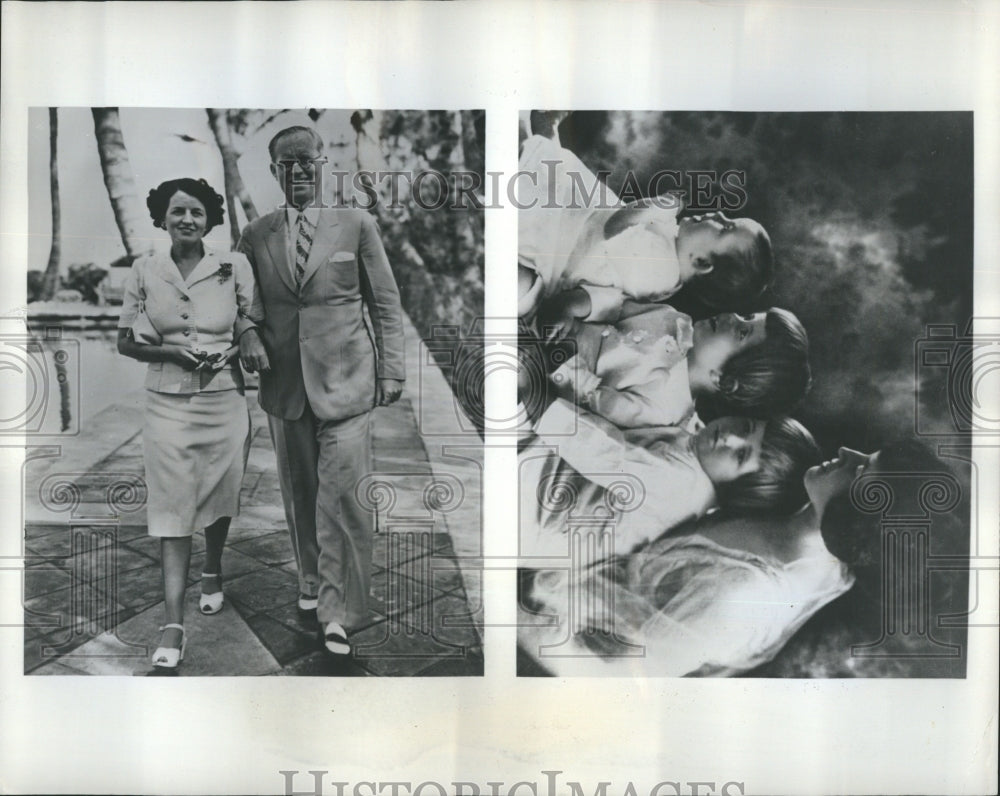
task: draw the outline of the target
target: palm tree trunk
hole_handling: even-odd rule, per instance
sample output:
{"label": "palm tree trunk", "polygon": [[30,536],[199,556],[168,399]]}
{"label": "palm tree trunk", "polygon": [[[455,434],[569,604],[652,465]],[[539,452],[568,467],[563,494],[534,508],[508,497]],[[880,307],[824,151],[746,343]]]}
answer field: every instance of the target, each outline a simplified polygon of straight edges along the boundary
{"label": "palm tree trunk", "polygon": [[50,187],[52,226],[52,232],[50,252],[44,276],[41,296],[42,300],[51,300],[59,287],[61,251],[61,210],[59,189],[57,144],[58,132],[58,119],[57,108],[51,107],[49,111],[50,137]]}
{"label": "palm tree trunk", "polygon": [[117,224],[127,253],[133,259],[152,250],[151,241],[140,237],[139,232],[145,222],[142,207],[139,202],[127,152],[122,134],[118,108],[92,108],[98,148],[104,180]]}
{"label": "palm tree trunk", "polygon": [[232,143],[232,136],[225,112],[210,107],[206,111],[218,147],[222,156],[227,210],[229,216],[232,244],[235,248],[240,236],[239,224],[235,212],[235,200],[238,199],[249,222],[256,219],[259,215],[242,179],[238,164],[238,155]]}

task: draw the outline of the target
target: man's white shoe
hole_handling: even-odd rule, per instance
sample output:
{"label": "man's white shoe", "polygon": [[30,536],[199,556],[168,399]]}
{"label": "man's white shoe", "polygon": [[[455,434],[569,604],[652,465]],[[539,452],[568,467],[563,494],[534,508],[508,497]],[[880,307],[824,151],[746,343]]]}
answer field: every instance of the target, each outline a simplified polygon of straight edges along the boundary
{"label": "man's white shoe", "polygon": [[339,623],[331,622],[326,624],[324,631],[324,645],[326,650],[331,653],[337,655],[349,655],[351,650],[347,638],[347,634],[344,628]]}
{"label": "man's white shoe", "polygon": [[308,612],[317,610],[318,604],[318,597],[312,597],[300,594],[298,598],[298,610]]}

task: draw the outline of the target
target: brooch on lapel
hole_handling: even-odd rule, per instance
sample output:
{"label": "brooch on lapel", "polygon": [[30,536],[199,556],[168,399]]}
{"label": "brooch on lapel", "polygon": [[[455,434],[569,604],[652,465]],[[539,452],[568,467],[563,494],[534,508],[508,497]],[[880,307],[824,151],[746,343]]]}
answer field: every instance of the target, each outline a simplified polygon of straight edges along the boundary
{"label": "brooch on lapel", "polygon": [[233,271],[233,265],[229,262],[221,262],[218,270],[216,273],[219,283],[222,284],[230,278],[231,278]]}

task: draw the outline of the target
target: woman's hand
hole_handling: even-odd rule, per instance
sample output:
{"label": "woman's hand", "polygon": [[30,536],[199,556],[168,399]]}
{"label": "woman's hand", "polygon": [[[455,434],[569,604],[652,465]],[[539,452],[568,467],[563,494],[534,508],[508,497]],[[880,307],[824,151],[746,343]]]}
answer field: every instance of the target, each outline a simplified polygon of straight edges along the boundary
{"label": "woman's hand", "polygon": [[174,344],[164,344],[159,347],[163,361],[168,361],[178,365],[187,370],[194,370],[203,364],[204,360],[197,355],[194,350],[188,347]]}
{"label": "woman's hand", "polygon": [[250,328],[240,336],[238,349],[243,367],[248,372],[260,371],[265,372],[270,370],[268,355],[256,329]]}
{"label": "woman's hand", "polygon": [[204,361],[204,368],[214,371],[220,371],[230,363],[239,353],[239,346],[234,345],[223,352],[209,356]]}

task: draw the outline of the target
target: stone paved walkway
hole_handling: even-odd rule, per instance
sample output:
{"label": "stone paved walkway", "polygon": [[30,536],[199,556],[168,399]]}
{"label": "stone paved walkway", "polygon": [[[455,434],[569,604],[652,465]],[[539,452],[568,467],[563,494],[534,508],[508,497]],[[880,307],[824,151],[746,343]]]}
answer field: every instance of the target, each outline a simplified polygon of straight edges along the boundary
{"label": "stone paved walkway", "polygon": [[[225,608],[219,615],[203,616],[197,609],[204,535],[194,536],[185,619],[189,642],[180,675],[224,675],[465,676],[483,674],[480,527],[481,445],[448,411],[428,412],[429,407],[451,408],[451,395],[438,370],[418,359],[427,355],[411,326],[408,330],[409,379],[402,399],[392,407],[377,409],[373,421],[376,470],[363,488],[378,522],[367,626],[352,634],[353,656],[336,664],[318,649],[314,630],[296,615],[297,580],[265,418],[253,392],[248,392],[254,430],[249,464],[243,486],[241,515],[233,522],[223,559]],[[146,536],[142,489],[141,393],[129,395],[100,414],[77,439],[60,441],[60,448],[30,447],[25,467],[24,671],[33,674],[147,675],[153,670],[149,661],[163,619],[158,540]]]}

